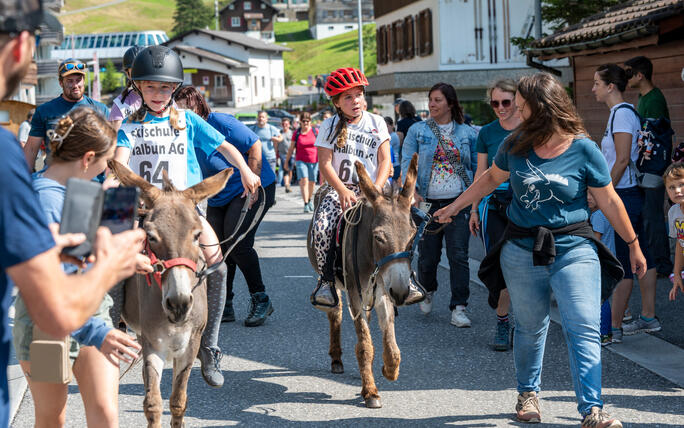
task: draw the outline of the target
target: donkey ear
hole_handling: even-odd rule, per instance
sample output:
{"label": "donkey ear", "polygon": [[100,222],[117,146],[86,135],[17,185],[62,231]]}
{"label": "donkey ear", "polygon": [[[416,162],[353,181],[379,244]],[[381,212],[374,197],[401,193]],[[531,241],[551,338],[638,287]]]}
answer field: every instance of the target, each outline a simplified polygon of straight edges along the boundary
{"label": "donkey ear", "polygon": [[203,200],[213,196],[222,190],[225,186],[229,178],[233,173],[233,168],[228,168],[183,191],[182,194],[187,198],[191,200],[196,204],[197,204]]}
{"label": "donkey ear", "polygon": [[145,203],[148,208],[153,206],[155,201],[161,196],[161,191],[138,175],[134,173],[128,168],[116,160],[108,160],[108,166],[112,171],[120,182],[125,186],[139,187],[141,190],[141,196],[145,202]]}
{"label": "donkey ear", "polygon": [[163,189],[165,191],[177,191],[177,190],[170,179],[169,179],[167,171],[164,169],[162,169],[162,173]]}
{"label": "donkey ear", "polygon": [[370,178],[365,168],[361,162],[357,161],[355,163],[356,170],[359,180],[359,184],[362,191],[367,200],[373,204],[381,197],[381,195]]}
{"label": "donkey ear", "polygon": [[415,190],[415,185],[417,178],[417,171],[418,155],[416,152],[412,157],[411,162],[409,167],[404,185],[399,196],[399,202],[404,205],[410,206]]}

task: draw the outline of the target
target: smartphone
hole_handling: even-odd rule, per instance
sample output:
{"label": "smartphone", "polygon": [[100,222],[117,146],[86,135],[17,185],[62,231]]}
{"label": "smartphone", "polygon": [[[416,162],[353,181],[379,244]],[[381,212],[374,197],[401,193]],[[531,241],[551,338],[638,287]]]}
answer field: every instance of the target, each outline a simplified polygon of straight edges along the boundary
{"label": "smartphone", "polygon": [[113,235],[133,228],[137,217],[138,204],[140,193],[138,187],[119,187],[107,189],[104,193],[104,202],[100,224],[102,226],[108,227]]}
{"label": "smartphone", "polygon": [[95,182],[74,178],[70,178],[67,182],[65,199],[62,211],[60,225],[60,234],[73,233],[84,233],[86,236],[86,241],[77,246],[68,247],[63,250],[64,253],[78,258],[85,258],[91,254],[96,232],[99,225],[102,211],[103,191],[101,185]]}

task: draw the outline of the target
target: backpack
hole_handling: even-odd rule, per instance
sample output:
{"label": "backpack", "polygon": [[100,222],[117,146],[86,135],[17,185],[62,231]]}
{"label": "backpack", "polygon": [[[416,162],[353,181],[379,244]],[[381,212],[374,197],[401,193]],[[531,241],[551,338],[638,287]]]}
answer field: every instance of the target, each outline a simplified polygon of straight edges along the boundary
{"label": "backpack", "polygon": [[638,150],[638,158],[635,164],[630,159],[630,166],[634,168],[637,176],[637,180],[641,185],[645,174],[655,175],[659,177],[662,175],[671,162],[672,140],[674,133],[671,127],[670,120],[663,118],[654,119],[650,118],[642,118],[634,108],[628,104],[621,104],[615,111],[611,120],[610,127],[611,137],[613,133],[613,124],[617,110],[624,108],[631,110],[639,120],[641,125],[641,129],[637,138]]}

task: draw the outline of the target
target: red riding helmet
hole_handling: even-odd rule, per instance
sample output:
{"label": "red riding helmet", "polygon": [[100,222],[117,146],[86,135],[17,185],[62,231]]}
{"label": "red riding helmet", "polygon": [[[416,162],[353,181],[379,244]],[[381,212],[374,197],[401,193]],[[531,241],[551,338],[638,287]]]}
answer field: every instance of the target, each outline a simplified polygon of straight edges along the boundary
{"label": "red riding helmet", "polygon": [[327,79],[324,89],[327,95],[332,97],[354,87],[361,86],[368,86],[369,84],[367,79],[361,71],[354,68],[349,67],[345,68],[341,68],[331,73]]}

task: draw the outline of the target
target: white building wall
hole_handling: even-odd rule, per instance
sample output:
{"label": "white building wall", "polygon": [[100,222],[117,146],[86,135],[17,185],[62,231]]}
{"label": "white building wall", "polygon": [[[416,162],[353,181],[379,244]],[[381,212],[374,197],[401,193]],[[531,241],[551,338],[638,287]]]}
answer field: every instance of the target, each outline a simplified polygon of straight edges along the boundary
{"label": "white building wall", "polygon": [[346,23],[341,23],[319,24],[311,27],[310,30],[313,38],[317,40],[345,33],[351,31],[356,31],[358,28],[358,22],[348,22]]}

